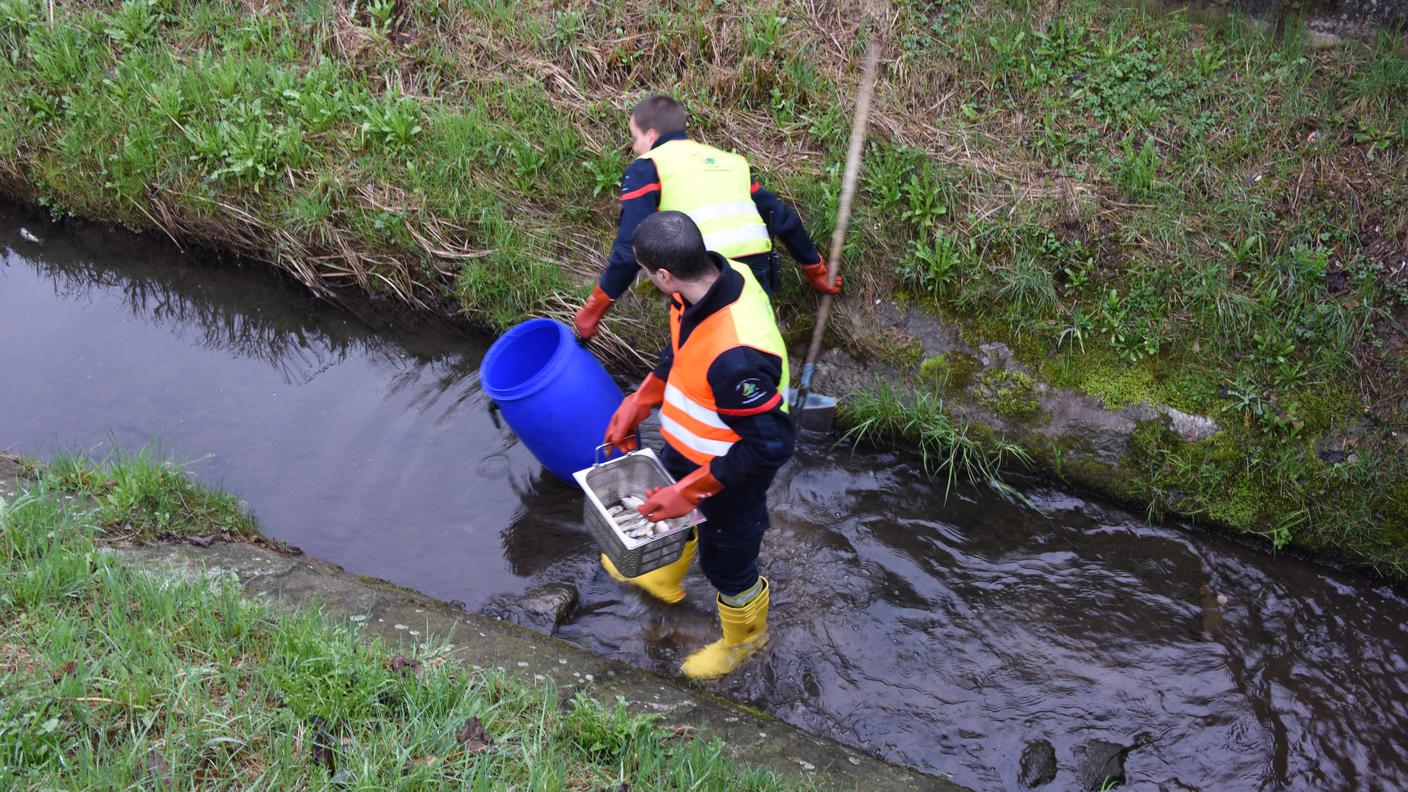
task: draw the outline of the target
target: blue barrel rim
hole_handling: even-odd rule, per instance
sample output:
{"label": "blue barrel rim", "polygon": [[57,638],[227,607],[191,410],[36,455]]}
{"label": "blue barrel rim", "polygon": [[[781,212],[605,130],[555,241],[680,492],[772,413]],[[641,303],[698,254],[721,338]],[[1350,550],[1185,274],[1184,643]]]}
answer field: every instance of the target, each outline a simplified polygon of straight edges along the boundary
{"label": "blue barrel rim", "polygon": [[[572,351],[570,344],[575,343],[572,331],[564,324],[551,318],[542,317],[524,321],[512,328],[491,345],[480,364],[480,385],[485,394],[495,400],[516,400],[528,397],[549,386],[553,378],[566,364]],[[520,337],[548,326],[556,329],[559,343],[551,355],[534,376],[517,385],[506,388],[496,387],[485,378],[485,372],[490,371]]]}

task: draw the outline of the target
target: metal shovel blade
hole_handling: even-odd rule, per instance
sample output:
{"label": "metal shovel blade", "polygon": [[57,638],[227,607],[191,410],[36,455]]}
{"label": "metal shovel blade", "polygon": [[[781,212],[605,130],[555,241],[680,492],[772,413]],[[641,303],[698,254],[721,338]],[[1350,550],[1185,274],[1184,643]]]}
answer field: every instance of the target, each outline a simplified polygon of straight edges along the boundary
{"label": "metal shovel blade", "polygon": [[833,426],[837,403],[835,398],[812,392],[807,394],[806,403],[800,406],[796,404],[797,388],[788,388],[786,396],[788,404],[792,406],[794,423],[799,428],[813,432],[830,432]]}

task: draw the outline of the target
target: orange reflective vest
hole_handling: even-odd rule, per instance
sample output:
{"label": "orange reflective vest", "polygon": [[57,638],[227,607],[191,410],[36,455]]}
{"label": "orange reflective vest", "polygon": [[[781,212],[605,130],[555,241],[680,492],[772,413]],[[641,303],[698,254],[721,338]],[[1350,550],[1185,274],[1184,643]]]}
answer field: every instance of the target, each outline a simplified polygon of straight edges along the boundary
{"label": "orange reflective vest", "polygon": [[[680,343],[683,303],[677,294],[672,304],[670,324],[674,357],[668,377],[660,415],[662,435],[675,450],[698,465],[707,465],[714,457],[724,455],[741,438],[722,420],[708,377],[710,367],[719,355],[743,345],[779,357],[781,361],[781,380],[778,384],[778,394],[785,393],[788,382],[788,361],[785,345],[776,324],[768,297],[746,265],[728,261],[729,268],[743,276],[744,286],[737,300],[706,317],[690,333],[685,344]],[[780,399],[784,412],[787,408],[785,399]]]}

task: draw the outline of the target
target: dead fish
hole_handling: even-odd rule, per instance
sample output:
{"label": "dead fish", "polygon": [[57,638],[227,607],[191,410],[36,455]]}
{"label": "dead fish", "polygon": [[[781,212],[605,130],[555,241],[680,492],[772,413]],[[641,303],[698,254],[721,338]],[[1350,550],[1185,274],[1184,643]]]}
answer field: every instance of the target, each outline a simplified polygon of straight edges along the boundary
{"label": "dead fish", "polygon": [[22,227],[19,230],[20,237],[26,241],[35,244],[42,244],[42,240],[26,229]]}

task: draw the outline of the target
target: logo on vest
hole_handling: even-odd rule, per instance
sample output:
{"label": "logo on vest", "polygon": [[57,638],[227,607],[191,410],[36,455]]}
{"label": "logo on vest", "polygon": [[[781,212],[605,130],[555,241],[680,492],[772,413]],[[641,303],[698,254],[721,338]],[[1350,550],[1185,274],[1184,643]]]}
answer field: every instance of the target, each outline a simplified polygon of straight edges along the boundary
{"label": "logo on vest", "polygon": [[755,378],[749,378],[737,383],[736,390],[743,405],[753,405],[763,400],[766,395],[767,391],[760,381]]}

